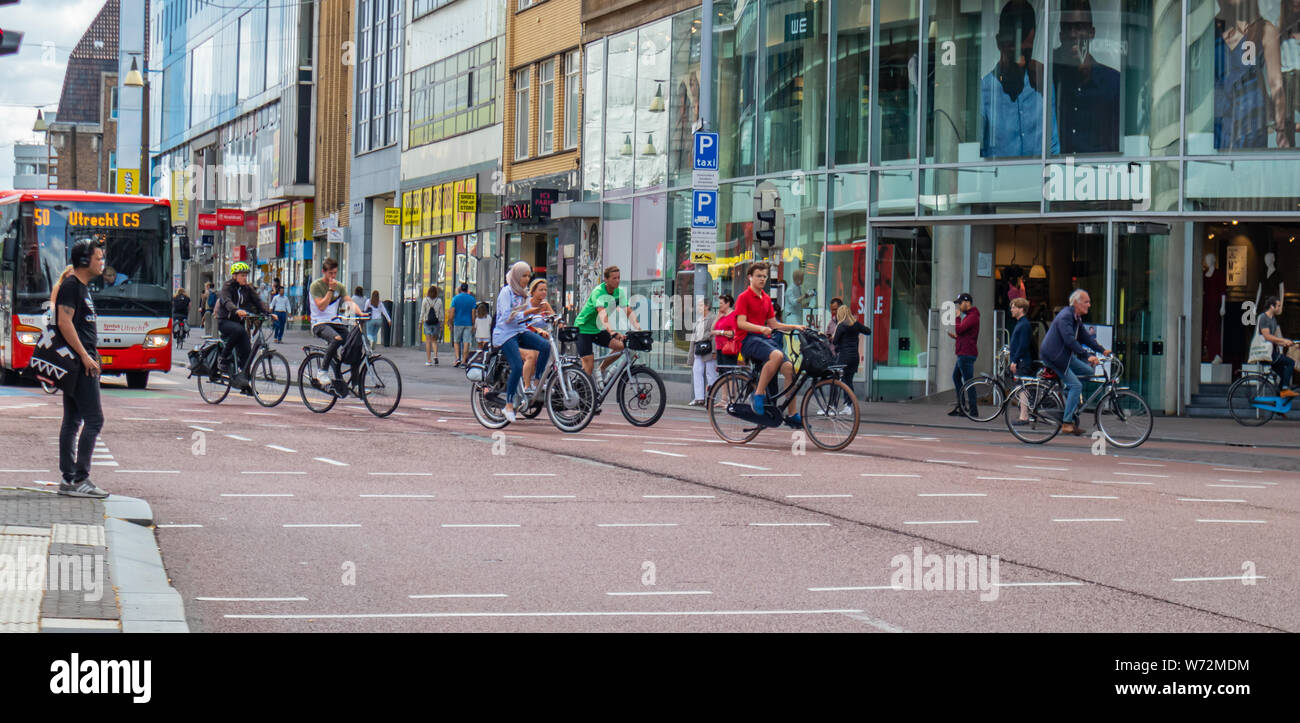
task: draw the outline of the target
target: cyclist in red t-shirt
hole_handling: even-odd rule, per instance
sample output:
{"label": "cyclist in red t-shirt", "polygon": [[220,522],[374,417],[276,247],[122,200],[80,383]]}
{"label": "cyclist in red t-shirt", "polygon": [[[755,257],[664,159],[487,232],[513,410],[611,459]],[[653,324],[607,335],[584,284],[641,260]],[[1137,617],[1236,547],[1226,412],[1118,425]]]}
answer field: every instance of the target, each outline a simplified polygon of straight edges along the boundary
{"label": "cyclist in red t-shirt", "polygon": [[[765,290],[770,268],[769,262],[758,262],[751,265],[748,271],[749,287],[738,296],[736,303],[736,337],[741,343],[741,352],[748,362],[764,361],[753,399],[753,408],[756,413],[763,414],[767,388],[779,370],[785,378],[787,389],[793,382],[794,370],[778,343],[770,339],[774,330],[786,332],[805,329],[805,326],[785,324],[776,320],[772,301]],[[801,427],[803,421],[795,411],[795,397],[791,395],[784,422],[795,428]]]}

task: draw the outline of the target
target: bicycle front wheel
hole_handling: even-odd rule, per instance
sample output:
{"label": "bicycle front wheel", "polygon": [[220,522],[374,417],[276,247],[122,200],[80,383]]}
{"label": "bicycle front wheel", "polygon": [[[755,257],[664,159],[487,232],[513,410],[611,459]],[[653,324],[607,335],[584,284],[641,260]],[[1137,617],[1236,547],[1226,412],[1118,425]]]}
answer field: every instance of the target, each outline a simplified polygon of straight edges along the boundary
{"label": "bicycle front wheel", "polygon": [[1099,403],[1095,415],[1097,425],[1111,444],[1124,448],[1134,448],[1144,443],[1149,437],[1153,428],[1153,417],[1149,406],[1141,396],[1129,390],[1115,390],[1106,395]]}
{"label": "bicycle front wheel", "polygon": [[[1009,430],[1020,441],[1030,444],[1044,444],[1058,435],[1062,427],[1064,414],[1064,402],[1060,392],[1051,385],[1033,382],[1019,384],[1008,396],[1010,408],[1004,418]],[[1027,415],[1026,421],[1021,421],[1021,404]]]}
{"label": "bicycle front wheel", "polygon": [[214,405],[223,402],[230,392],[230,379],[219,373],[214,377],[208,374],[200,375],[196,377],[199,394],[206,403]]}
{"label": "bicycle front wheel", "polygon": [[831,451],[843,450],[855,439],[860,423],[860,414],[856,396],[846,384],[838,379],[828,378],[817,382],[804,394],[800,409],[804,428],[810,439],[820,448]]}
{"label": "bicycle front wheel", "polygon": [[569,366],[561,370],[570,393],[566,396],[558,375],[552,376],[546,388],[546,409],[554,426],[565,433],[576,433],[587,427],[594,415],[595,405],[595,384],[591,377],[578,366]]}
{"label": "bicycle front wheel", "polygon": [[959,394],[959,407],[968,419],[978,422],[988,422],[994,420],[1005,409],[1006,391],[1001,382],[989,375],[982,375],[965,382]]}
{"label": "bicycle front wheel", "polygon": [[319,372],[324,369],[324,356],[322,352],[312,352],[306,356],[300,364],[298,371],[298,384],[301,398],[305,406],[314,413],[324,413],[329,411],[337,401],[337,397],[332,391],[321,386],[317,379]]}
{"label": "bicycle front wheel", "polygon": [[730,405],[751,405],[754,383],[752,376],[742,370],[731,370],[718,377],[709,391],[706,402],[710,423],[717,435],[726,442],[733,444],[744,444],[754,439],[764,427],[731,415],[728,411]]}
{"label": "bicycle front wheel", "polygon": [[1276,386],[1264,376],[1253,374],[1239,378],[1230,386],[1228,394],[1228,405],[1231,416],[1240,424],[1247,426],[1260,426],[1270,421],[1276,413],[1255,406],[1255,399],[1262,397],[1276,397],[1278,393]]}
{"label": "bicycle front wheel", "polygon": [[658,373],[646,366],[637,366],[632,368],[627,376],[619,380],[617,389],[619,405],[623,415],[632,426],[647,427],[653,425],[661,418],[666,406],[666,392],[664,383]]}
{"label": "bicycle front wheel", "polygon": [[273,407],[282,402],[287,395],[291,382],[290,369],[286,358],[278,352],[270,351],[259,355],[250,369],[250,374],[253,396],[259,404],[265,407]]}
{"label": "bicycle front wheel", "polygon": [[395,364],[385,357],[373,357],[361,365],[360,376],[361,398],[371,413],[380,418],[387,417],[395,411],[400,401],[402,390],[400,374]]}

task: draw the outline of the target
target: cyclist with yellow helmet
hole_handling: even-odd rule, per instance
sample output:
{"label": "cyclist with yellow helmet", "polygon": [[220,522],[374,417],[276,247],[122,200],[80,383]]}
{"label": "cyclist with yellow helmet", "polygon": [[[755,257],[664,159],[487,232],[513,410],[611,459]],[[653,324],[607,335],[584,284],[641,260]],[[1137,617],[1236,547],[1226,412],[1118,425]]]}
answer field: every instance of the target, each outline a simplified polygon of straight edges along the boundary
{"label": "cyclist with yellow helmet", "polygon": [[228,371],[231,351],[237,352],[240,367],[232,379],[232,386],[243,390],[249,386],[249,380],[244,368],[248,363],[251,352],[251,341],[242,320],[251,312],[271,314],[249,282],[251,267],[247,262],[234,262],[230,269],[231,277],[223,287],[217,301],[215,315],[219,332],[225,344],[224,356],[219,363],[223,371]]}

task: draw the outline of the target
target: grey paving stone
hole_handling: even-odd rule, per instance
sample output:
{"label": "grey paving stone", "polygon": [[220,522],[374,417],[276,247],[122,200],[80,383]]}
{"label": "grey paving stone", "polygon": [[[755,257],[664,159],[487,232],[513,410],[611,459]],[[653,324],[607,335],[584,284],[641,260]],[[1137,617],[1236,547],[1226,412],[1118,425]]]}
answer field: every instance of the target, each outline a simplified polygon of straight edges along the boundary
{"label": "grey paving stone", "polygon": [[153,515],[150,505],[142,499],[117,495],[111,495],[104,501],[105,513],[108,517],[120,519],[143,525],[149,525],[153,523]]}

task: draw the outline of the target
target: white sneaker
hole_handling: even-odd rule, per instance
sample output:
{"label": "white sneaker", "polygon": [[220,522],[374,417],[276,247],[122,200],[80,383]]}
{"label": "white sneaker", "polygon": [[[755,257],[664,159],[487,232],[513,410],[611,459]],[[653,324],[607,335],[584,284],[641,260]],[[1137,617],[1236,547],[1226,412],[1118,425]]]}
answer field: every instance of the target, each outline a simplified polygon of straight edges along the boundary
{"label": "white sneaker", "polygon": [[425,364],[425,366],[433,366],[433,363],[430,361],[426,361]]}
{"label": "white sneaker", "polygon": [[329,374],[325,369],[320,369],[314,376],[315,381],[322,387],[326,389],[331,388],[332,380]]}
{"label": "white sneaker", "polygon": [[505,408],[507,409],[503,409],[503,413],[508,422],[512,423],[516,421],[517,417],[515,411],[512,409]]}

